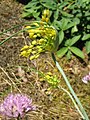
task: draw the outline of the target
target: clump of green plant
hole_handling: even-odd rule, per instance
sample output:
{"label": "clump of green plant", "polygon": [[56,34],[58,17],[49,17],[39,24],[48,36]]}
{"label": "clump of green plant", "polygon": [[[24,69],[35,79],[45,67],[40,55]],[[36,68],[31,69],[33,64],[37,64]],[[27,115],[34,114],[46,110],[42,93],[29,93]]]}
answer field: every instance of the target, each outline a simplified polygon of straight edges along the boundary
{"label": "clump of green plant", "polygon": [[36,1],[38,0],[33,0],[30,2],[24,7],[22,17],[33,17],[37,20],[40,20],[41,14],[44,9],[49,9],[50,11],[50,17],[49,24],[54,26],[58,32],[59,36],[59,47],[57,53],[56,53],[58,57],[63,57],[65,54],[69,60],[70,59],[72,54],[72,53],[81,58],[84,59],[84,54],[82,51],[82,50],[85,46],[86,52],[88,55],[90,52],[90,23],[89,25],[90,19],[90,1],[88,0],[68,0],[67,1],[63,0],[54,0],[50,1],[46,0],[42,0]]}

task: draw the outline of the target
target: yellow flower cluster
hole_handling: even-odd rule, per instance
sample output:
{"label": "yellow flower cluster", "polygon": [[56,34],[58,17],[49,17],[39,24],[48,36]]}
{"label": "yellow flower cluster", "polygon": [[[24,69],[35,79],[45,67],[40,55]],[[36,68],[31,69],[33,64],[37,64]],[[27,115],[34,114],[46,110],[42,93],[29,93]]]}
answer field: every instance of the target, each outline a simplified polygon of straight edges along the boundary
{"label": "yellow flower cluster", "polygon": [[44,10],[42,17],[42,21],[48,23],[49,21],[50,15],[50,11],[48,10]]}
{"label": "yellow flower cluster", "polygon": [[58,87],[58,86],[60,82],[60,80],[58,80],[57,76],[52,74],[51,72],[47,72],[45,75],[42,71],[42,74],[44,74],[44,77],[41,79],[42,81],[45,80],[53,87],[55,88]]}
{"label": "yellow flower cluster", "polygon": [[[54,42],[55,44],[56,34],[56,30],[51,26],[50,26],[45,22],[40,21],[38,22],[34,22],[29,26],[26,27],[26,31],[28,32],[29,36],[32,41],[29,46],[24,46],[21,50],[21,56],[28,57],[30,57],[30,61],[31,60],[35,59],[39,57],[40,53],[47,51],[53,51],[54,47],[55,49],[55,45]],[[49,15],[49,11],[47,10],[45,10],[43,14],[44,16],[48,16]]]}

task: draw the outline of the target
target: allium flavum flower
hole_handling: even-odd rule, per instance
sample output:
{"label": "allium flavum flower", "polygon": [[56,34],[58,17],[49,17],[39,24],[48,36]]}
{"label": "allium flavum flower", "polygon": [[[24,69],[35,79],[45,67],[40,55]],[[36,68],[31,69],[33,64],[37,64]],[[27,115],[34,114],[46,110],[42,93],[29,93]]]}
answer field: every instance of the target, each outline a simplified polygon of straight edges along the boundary
{"label": "allium flavum flower", "polygon": [[32,100],[27,97],[26,95],[17,94],[13,95],[15,94],[11,94],[7,96],[4,101],[0,106],[0,112],[1,114],[10,118],[18,118],[18,117],[22,118],[25,114],[26,113],[29,111],[35,110],[35,106],[32,105]]}
{"label": "allium flavum flower", "polygon": [[[42,20],[37,22],[33,22],[30,26],[26,26],[26,32],[30,33],[29,34],[29,36],[32,41],[30,44],[31,45],[28,45],[24,46],[21,50],[21,54],[19,55],[26,57],[30,57],[30,60],[38,58],[41,53],[47,51],[52,52],[55,48],[56,46],[55,45],[57,33],[55,28],[54,27],[47,24],[46,21],[44,23],[43,18]],[[44,16],[48,16],[49,14],[48,12],[50,11],[46,10],[45,10],[43,14]]]}
{"label": "allium flavum flower", "polygon": [[55,75],[54,75],[50,72],[48,72],[45,74],[42,72],[43,77],[39,80],[43,81],[44,81],[44,80],[48,82],[51,86],[51,87],[56,88],[57,88],[60,82],[61,81],[57,79],[59,78]]}
{"label": "allium flavum flower", "polygon": [[82,81],[87,84],[88,82],[89,80],[90,82],[90,71],[89,74],[83,77]]}

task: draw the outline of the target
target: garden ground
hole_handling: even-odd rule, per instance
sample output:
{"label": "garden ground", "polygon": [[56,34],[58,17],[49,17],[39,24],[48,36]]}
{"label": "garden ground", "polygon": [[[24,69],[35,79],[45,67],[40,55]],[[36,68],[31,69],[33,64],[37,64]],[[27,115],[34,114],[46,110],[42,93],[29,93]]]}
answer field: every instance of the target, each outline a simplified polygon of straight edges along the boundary
{"label": "garden ground", "polygon": [[[0,47],[0,103],[10,92],[16,93],[20,93],[27,94],[33,100],[33,104],[35,104],[37,108],[37,110],[32,112],[27,113],[28,119],[29,120],[82,120],[80,116],[74,106],[71,100],[67,94],[61,90],[62,91],[60,91],[56,89],[48,90],[49,86],[46,81],[40,81],[40,75],[31,68],[35,68],[37,70],[42,71],[46,73],[50,71],[53,75],[57,75],[58,79],[60,79],[60,85],[64,88],[68,90],[67,86],[62,77],[59,73],[53,62],[52,58],[50,53],[46,53],[41,55],[37,60],[29,61],[30,60],[19,56],[20,52],[20,49],[26,44],[29,39],[27,35],[24,33],[17,34],[19,35],[13,37],[8,41],[1,46]],[[68,60],[64,57],[61,59],[57,58],[57,59],[65,72],[74,90],[79,98],[85,109],[90,119],[90,83],[87,84],[87,85],[82,82],[82,77],[86,75],[90,70],[90,59],[87,55],[84,62],[80,60],[74,56],[72,56],[72,60]],[[21,14],[23,6],[23,5],[13,0],[0,0],[0,32],[12,27],[14,25],[15,25],[21,24],[30,20],[21,19]],[[19,30],[23,29],[23,25],[22,24],[19,28],[15,28],[9,32],[6,33],[0,37],[0,41],[1,41],[8,37]],[[5,118],[4,118],[0,115],[1,120],[5,120]],[[85,55],[85,49],[84,51],[83,49],[84,53]]]}

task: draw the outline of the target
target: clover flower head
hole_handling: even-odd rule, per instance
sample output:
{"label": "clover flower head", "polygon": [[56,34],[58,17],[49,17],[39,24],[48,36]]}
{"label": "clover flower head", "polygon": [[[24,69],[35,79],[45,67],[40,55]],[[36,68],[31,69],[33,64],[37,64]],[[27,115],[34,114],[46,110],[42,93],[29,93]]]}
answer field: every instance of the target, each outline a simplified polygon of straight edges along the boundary
{"label": "clover flower head", "polygon": [[90,71],[89,74],[83,77],[82,80],[85,84],[89,83],[87,82],[90,81]]}
{"label": "clover flower head", "polygon": [[18,94],[13,95],[15,94],[10,94],[5,98],[4,102],[0,105],[0,114],[1,114],[10,118],[18,118],[18,117],[22,118],[25,114],[26,113],[29,111],[35,110],[36,109],[35,106],[32,105],[32,99],[29,99],[26,95]]}

